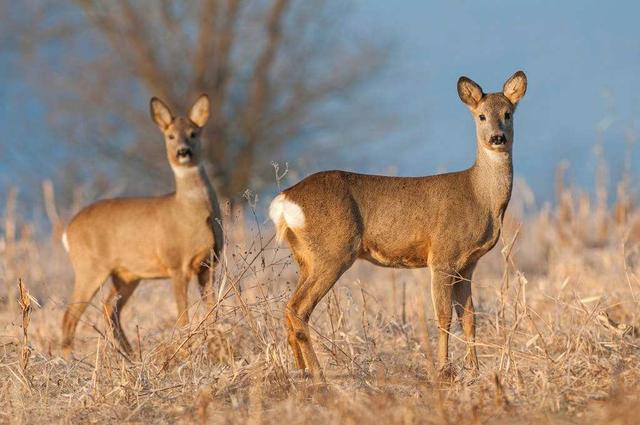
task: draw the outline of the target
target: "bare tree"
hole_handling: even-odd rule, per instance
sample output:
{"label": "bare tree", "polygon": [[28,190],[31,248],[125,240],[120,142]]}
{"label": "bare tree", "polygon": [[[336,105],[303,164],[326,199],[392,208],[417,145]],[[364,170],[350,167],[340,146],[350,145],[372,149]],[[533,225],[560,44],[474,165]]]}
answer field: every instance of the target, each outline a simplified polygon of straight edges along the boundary
{"label": "bare tree", "polygon": [[84,155],[92,151],[123,166],[120,171],[137,176],[150,176],[157,181],[165,172],[163,153],[148,121],[146,99],[152,94],[167,100],[177,110],[184,110],[183,102],[205,91],[212,98],[212,119],[206,138],[206,154],[216,185],[224,196],[234,198],[250,187],[256,188],[269,169],[278,149],[290,142],[304,142],[346,116],[353,127],[365,119],[349,108],[353,94],[381,68],[385,61],[387,48],[379,40],[363,41],[348,27],[348,9],[343,3],[320,0],[201,0],[189,2],[116,0],[107,2],[95,0],[77,0],[64,6],[43,0],[10,7],[23,7],[30,21],[27,29],[20,29],[30,70],[35,70],[55,128],[65,129],[64,137],[74,142]]}

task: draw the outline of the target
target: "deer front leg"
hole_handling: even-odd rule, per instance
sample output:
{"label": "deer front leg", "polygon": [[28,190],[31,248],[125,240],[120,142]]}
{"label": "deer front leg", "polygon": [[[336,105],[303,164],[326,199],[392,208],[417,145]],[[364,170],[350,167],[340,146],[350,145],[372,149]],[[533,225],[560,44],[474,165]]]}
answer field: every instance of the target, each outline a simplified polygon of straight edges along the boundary
{"label": "deer front leg", "polygon": [[[123,330],[120,317],[123,308],[139,284],[140,280],[136,279],[126,281],[117,275],[112,276],[113,286],[109,295],[104,304],[104,312],[107,322],[112,330],[113,335],[123,350],[127,355],[132,353],[131,346]],[[113,304],[113,298],[116,298],[115,307]]]}
{"label": "deer front leg", "polygon": [[475,264],[462,271],[460,281],[456,282],[453,288],[453,297],[457,315],[462,327],[468,346],[468,359],[473,373],[477,373],[479,369],[479,365],[476,352],[475,343],[475,318],[474,307],[472,299],[472,289],[471,280]]}
{"label": "deer front leg", "polygon": [[451,379],[453,373],[448,358],[448,346],[449,332],[452,316],[452,299],[453,281],[451,276],[447,273],[432,269],[431,272],[431,284],[432,298],[434,310],[438,324],[438,363],[440,376],[444,379]]}
{"label": "deer front leg", "polygon": [[197,276],[200,289],[201,297],[206,301],[209,308],[212,308],[215,304],[214,287],[214,283],[215,263],[211,265],[204,266],[200,269]]}
{"label": "deer front leg", "polygon": [[171,275],[175,298],[176,300],[178,314],[177,325],[181,327],[185,326],[189,324],[188,307],[188,290],[189,276],[180,271],[176,271]]}

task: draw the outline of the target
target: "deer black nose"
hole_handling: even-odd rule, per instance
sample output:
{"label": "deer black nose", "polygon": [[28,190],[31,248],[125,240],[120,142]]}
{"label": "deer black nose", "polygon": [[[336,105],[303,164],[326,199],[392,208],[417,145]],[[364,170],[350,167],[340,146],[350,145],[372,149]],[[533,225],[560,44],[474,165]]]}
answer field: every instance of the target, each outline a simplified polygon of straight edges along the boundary
{"label": "deer black nose", "polygon": [[504,134],[495,134],[497,135],[493,135],[490,139],[490,143],[494,145],[501,145],[506,144],[506,138]]}
{"label": "deer black nose", "polygon": [[184,157],[188,157],[192,156],[192,152],[190,148],[188,147],[182,147],[178,149],[177,153],[177,157],[179,158]]}

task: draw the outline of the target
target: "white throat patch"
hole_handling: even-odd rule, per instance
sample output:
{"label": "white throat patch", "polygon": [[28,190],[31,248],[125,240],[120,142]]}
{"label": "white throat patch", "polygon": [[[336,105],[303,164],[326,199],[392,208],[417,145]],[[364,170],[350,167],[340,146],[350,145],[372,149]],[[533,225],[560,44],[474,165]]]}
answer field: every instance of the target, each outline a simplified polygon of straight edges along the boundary
{"label": "white throat patch", "polygon": [[183,167],[172,166],[172,169],[176,177],[183,177],[187,176],[192,175],[199,172],[199,166]]}
{"label": "white throat patch", "polygon": [[189,184],[183,184],[180,192],[181,196],[194,200],[209,200],[209,193],[207,187],[199,177],[200,169],[198,166],[185,167],[173,166],[172,164],[172,169],[177,180],[186,179]]}
{"label": "white throat patch", "polygon": [[508,161],[510,156],[509,152],[502,152],[493,150],[489,148],[487,148],[483,146],[482,148],[488,159],[489,159],[494,162],[503,162]]}

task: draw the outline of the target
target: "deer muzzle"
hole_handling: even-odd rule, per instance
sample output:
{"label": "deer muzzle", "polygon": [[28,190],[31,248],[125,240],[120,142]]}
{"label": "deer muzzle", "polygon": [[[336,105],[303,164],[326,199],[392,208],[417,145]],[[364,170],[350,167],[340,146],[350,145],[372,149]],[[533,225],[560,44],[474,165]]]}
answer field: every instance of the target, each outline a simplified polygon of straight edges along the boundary
{"label": "deer muzzle", "polygon": [[495,146],[501,145],[505,145],[506,143],[506,138],[504,134],[498,134],[492,136],[489,141],[492,145],[497,145]]}
{"label": "deer muzzle", "polygon": [[176,155],[176,156],[178,160],[181,164],[184,163],[190,162],[193,156],[193,153],[190,147],[182,147],[177,150]]}

